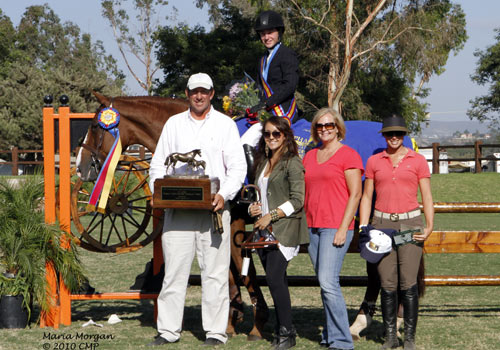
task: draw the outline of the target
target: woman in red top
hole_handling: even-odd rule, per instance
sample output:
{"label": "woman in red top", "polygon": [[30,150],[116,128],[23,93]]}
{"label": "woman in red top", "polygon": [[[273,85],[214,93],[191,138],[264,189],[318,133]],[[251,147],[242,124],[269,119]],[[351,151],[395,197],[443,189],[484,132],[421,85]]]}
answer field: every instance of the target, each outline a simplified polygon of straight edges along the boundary
{"label": "woman in red top", "polygon": [[331,349],[354,349],[353,341],[350,333],[346,306],[339,283],[339,277],[345,255],[353,238],[354,218],[361,196],[361,179],[363,170],[362,159],[356,151],[340,142],[345,137],[345,124],[339,113],[330,108],[323,108],[316,113],[311,125],[311,135],[315,143],[321,142],[321,146],[308,152],[303,159],[305,170],[305,203],[306,215],[310,233],[309,253],[321,287],[321,294],[326,316],[326,320],[322,335],[321,346],[327,346]]}
{"label": "woman in red top", "polygon": [[[376,192],[375,210],[373,214],[372,225],[376,228],[402,230],[417,229],[421,231],[413,235],[414,242],[398,246],[380,260],[377,269],[379,273],[381,282],[381,301],[382,313],[386,334],[386,340],[381,349],[395,348],[399,346],[396,324],[398,286],[401,294],[404,313],[404,349],[415,349],[415,335],[418,312],[418,293],[417,276],[422,256],[422,249],[423,243],[433,230],[433,223],[434,211],[430,183],[430,175],[427,162],[423,156],[403,146],[403,138],[408,132],[404,119],[400,116],[395,115],[384,119],[381,131],[387,142],[387,150],[369,157],[366,167],[364,190],[360,206],[360,227],[366,226],[369,221],[371,211],[373,192]],[[424,227],[417,197],[418,188],[420,189],[426,222]]]}

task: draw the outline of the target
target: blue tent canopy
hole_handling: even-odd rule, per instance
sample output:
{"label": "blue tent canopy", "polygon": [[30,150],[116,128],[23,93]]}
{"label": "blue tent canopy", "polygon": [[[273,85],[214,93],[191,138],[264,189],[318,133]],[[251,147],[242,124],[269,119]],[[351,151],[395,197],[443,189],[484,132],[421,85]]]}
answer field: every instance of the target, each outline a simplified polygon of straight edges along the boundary
{"label": "blue tent canopy", "polygon": [[[342,142],[356,150],[360,155],[363,161],[363,166],[366,166],[367,159],[372,155],[378,153],[384,150],[387,146],[386,142],[380,131],[383,123],[370,121],[345,121],[346,130],[346,134],[345,138]],[[291,125],[299,148],[299,153],[302,158],[308,150],[317,147],[311,143],[310,129],[311,123],[305,119],[301,119]],[[251,125],[244,117],[236,122],[241,136]],[[413,149],[411,139],[406,135],[402,143],[407,147]]]}

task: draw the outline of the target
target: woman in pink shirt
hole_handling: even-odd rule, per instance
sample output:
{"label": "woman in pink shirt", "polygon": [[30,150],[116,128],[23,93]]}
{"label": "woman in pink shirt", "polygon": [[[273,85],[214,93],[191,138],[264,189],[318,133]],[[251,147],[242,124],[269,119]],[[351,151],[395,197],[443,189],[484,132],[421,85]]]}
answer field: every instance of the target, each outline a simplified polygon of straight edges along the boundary
{"label": "woman in pink shirt", "polygon": [[[413,242],[398,246],[380,260],[377,269],[379,273],[381,282],[381,304],[386,336],[382,349],[396,348],[400,345],[397,336],[396,318],[398,305],[398,287],[401,293],[404,312],[404,349],[415,349],[415,334],[418,315],[418,293],[417,276],[422,256],[423,243],[433,230],[433,223],[434,211],[430,183],[430,174],[427,162],[423,156],[403,146],[403,138],[409,132],[402,116],[394,115],[383,120],[382,133],[387,143],[387,150],[369,157],[366,167],[364,190],[360,206],[360,227],[366,226],[369,222],[371,212],[373,193],[376,192],[375,209],[373,215],[372,224],[375,228],[402,231],[413,229],[420,231],[413,234]],[[426,221],[424,226],[416,195],[420,189]]]}
{"label": "woman in pink shirt", "polygon": [[340,142],[344,138],[346,129],[342,118],[339,113],[330,108],[323,108],[316,113],[311,124],[311,135],[315,143],[321,142],[321,146],[308,152],[303,159],[305,170],[305,207],[310,236],[309,253],[321,287],[321,294],[326,316],[326,321],[322,333],[321,346],[327,346],[331,349],[354,349],[352,337],[350,333],[346,306],[339,283],[339,277],[345,255],[353,238],[354,218],[361,196],[361,179],[363,171],[362,159],[356,151]]}

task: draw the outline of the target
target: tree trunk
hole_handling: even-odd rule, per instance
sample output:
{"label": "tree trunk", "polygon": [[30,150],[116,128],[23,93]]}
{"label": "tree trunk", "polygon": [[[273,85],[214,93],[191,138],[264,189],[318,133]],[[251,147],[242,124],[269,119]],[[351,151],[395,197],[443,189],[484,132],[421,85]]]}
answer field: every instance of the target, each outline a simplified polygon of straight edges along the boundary
{"label": "tree trunk", "polygon": [[[337,111],[339,111],[338,101],[335,103],[335,98],[338,93],[338,86],[337,84],[340,73],[340,67],[341,63],[339,58],[340,44],[334,35],[330,35],[330,53],[328,81],[328,92],[327,96],[328,100],[328,106],[332,108]],[[336,19],[336,14],[334,10],[332,13],[332,21],[334,22]]]}

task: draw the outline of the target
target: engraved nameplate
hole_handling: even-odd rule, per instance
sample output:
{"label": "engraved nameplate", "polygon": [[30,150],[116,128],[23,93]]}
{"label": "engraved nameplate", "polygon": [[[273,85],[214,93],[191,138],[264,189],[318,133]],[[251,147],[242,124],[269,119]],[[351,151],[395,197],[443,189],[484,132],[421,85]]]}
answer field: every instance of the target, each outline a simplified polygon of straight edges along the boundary
{"label": "engraved nameplate", "polygon": [[155,208],[173,208],[196,209],[212,209],[212,204],[211,183],[209,178],[205,176],[204,177],[196,178],[168,176],[162,179],[155,180],[153,202]]}

